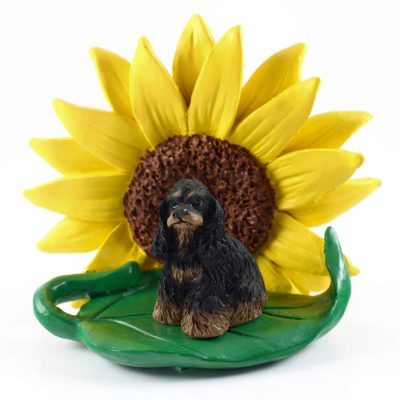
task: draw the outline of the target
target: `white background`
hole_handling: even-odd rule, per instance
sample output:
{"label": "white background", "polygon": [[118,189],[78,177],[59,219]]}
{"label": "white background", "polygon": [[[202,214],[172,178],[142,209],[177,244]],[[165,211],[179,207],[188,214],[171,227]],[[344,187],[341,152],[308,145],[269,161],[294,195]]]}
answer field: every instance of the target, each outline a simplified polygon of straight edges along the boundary
{"label": "white background", "polygon": [[[400,357],[399,286],[400,271],[398,230],[399,216],[400,101],[399,16],[395,1],[217,1],[101,1],[2,1],[0,8],[0,180],[1,317],[0,394],[3,399],[27,398],[56,399],[126,399],[235,398],[302,399],[399,398]],[[100,358],[80,345],[51,336],[33,317],[31,302],[33,292],[41,284],[56,275],[80,271],[92,255],[47,255],[36,250],[35,243],[59,219],[57,215],[33,206],[22,197],[22,190],[58,176],[29,149],[29,137],[65,136],[65,132],[52,111],[51,100],[57,97],[87,106],[106,108],[88,52],[91,46],[105,47],[131,60],[139,35],[148,36],[160,58],[169,68],[180,33],[190,16],[198,12],[206,19],[217,39],[232,25],[242,24],[245,61],[245,79],[267,57],[280,49],[301,41],[309,45],[303,72],[303,77],[320,76],[322,83],[313,113],[341,109],[370,111],[375,117],[347,143],[345,148],[364,153],[366,162],[355,176],[376,176],[382,178],[383,186],[363,203],[334,222],[344,249],[362,272],[353,282],[352,298],[343,320],[333,331],[295,356],[275,364],[235,371],[192,371],[180,374],[171,369],[149,370],[120,367]]]}

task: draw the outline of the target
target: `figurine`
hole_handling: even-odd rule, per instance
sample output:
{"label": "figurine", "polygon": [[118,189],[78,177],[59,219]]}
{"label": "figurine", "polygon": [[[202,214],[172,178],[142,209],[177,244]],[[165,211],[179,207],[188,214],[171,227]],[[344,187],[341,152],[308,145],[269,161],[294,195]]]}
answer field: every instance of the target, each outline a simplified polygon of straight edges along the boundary
{"label": "figurine", "polygon": [[153,255],[164,261],[163,269],[153,314],[153,318],[160,323],[180,326],[187,335],[197,338],[209,338],[223,335],[230,326],[236,326],[253,320],[259,316],[267,301],[267,296],[262,277],[254,258],[242,243],[224,230],[224,213],[222,208],[203,183],[196,179],[182,179],[175,184],[161,204],[159,210],[159,225],[153,245]]}

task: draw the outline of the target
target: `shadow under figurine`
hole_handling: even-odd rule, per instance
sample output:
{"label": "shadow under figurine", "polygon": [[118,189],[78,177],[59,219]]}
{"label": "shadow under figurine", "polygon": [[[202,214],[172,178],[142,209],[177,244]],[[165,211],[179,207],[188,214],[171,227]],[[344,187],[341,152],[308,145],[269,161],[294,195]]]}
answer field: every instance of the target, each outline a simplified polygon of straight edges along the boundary
{"label": "shadow under figurine", "polygon": [[232,326],[236,326],[257,318],[266,304],[267,296],[262,277],[254,258],[241,242],[224,230],[224,213],[222,207],[199,180],[183,179],[176,183],[161,203],[159,212],[160,220],[158,229],[153,245],[153,255],[165,262],[152,318],[161,323],[180,326],[187,335],[198,338],[209,338],[222,335]]}

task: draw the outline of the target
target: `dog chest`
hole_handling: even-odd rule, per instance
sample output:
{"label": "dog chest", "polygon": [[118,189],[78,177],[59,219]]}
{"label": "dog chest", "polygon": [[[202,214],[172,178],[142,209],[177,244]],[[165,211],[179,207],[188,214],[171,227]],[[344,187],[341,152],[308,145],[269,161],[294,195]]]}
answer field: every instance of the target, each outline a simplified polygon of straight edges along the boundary
{"label": "dog chest", "polygon": [[202,274],[202,267],[198,266],[191,267],[187,268],[180,268],[175,265],[172,265],[171,269],[171,273],[174,280],[179,283],[185,283],[200,279]]}

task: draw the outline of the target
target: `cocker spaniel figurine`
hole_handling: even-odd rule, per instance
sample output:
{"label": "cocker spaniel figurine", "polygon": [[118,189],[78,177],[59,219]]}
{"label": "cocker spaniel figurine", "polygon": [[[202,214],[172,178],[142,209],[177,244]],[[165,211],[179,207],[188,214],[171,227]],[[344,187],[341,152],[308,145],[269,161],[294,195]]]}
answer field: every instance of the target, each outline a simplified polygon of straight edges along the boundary
{"label": "cocker spaniel figurine", "polygon": [[187,335],[197,338],[209,338],[222,335],[232,326],[243,324],[258,317],[266,303],[267,296],[262,277],[253,257],[241,242],[226,232],[224,228],[224,213],[221,206],[200,181],[193,179],[184,179],[177,182],[160,205],[160,222],[153,244],[153,255],[164,261],[164,265],[152,318],[161,323],[180,326]]}

